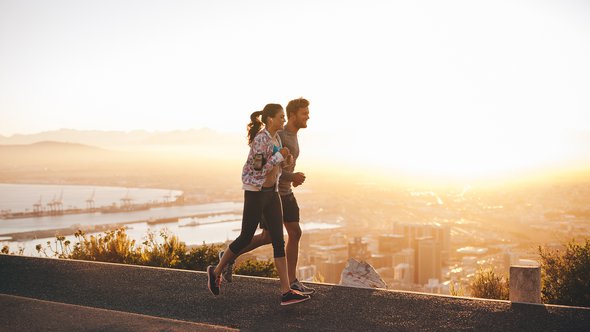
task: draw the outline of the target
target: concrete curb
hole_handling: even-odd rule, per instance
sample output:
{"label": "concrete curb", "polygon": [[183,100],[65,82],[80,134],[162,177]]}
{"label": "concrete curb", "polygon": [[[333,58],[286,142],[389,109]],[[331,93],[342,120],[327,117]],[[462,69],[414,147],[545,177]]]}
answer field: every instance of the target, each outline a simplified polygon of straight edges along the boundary
{"label": "concrete curb", "polygon": [[385,330],[408,331],[476,330],[489,331],[529,331],[590,330],[590,310],[582,308],[511,303],[507,301],[482,300],[375,289],[355,288],[325,284],[313,284],[317,291],[309,302],[284,307],[279,305],[280,295],[278,280],[273,279],[236,276],[233,283],[223,284],[220,296],[210,294],[206,286],[206,274],[202,272],[90,262],[4,255],[0,255],[0,293],[55,302],[197,323],[235,328],[248,331],[287,330],[322,331],[344,330],[349,331],[380,331]]}

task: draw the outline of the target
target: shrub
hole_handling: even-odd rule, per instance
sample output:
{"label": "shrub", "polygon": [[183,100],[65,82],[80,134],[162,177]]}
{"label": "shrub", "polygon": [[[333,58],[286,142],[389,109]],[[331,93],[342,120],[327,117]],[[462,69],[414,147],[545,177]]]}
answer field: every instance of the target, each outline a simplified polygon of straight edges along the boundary
{"label": "shrub", "polygon": [[465,296],[465,291],[462,284],[459,282],[451,281],[449,285],[449,291],[450,295],[454,296],[458,296],[462,297]]}
{"label": "shrub", "polygon": [[278,276],[273,261],[269,260],[264,260],[264,261],[253,259],[248,259],[243,262],[237,266],[234,270],[234,274],[248,275],[252,276],[267,277],[277,278]]}
{"label": "shrub", "polygon": [[[167,230],[162,230],[157,237],[153,232],[148,232],[145,241],[138,246],[135,240],[129,238],[124,227],[118,229],[105,232],[96,236],[88,236],[79,230],[75,234],[77,242],[71,248],[71,243],[62,236],[57,236],[53,243],[49,240],[46,247],[40,244],[35,247],[40,254],[50,257],[119,263],[205,271],[208,265],[218,264],[218,254],[225,246],[218,244],[206,244],[187,250],[186,244],[180,241],[177,236],[169,234]],[[235,269],[236,274],[267,277],[278,277],[273,262],[269,261],[246,260]],[[8,251],[8,247],[4,247],[1,252]]]}
{"label": "shrub", "polygon": [[10,247],[7,245],[3,245],[2,250],[1,248],[0,253],[8,255],[23,255],[24,253],[24,246],[20,246],[20,244],[17,249],[17,252],[12,252],[10,251]]}
{"label": "shrub", "polygon": [[130,264],[142,264],[140,249],[135,247],[135,240],[129,238],[124,227],[118,229],[104,232],[104,237],[101,233],[97,236],[92,235],[88,237],[81,231],[76,232],[75,236],[78,241],[69,255],[69,246],[54,251],[54,255],[60,258],[66,258],[95,261]]}
{"label": "shrub", "polygon": [[471,294],[473,297],[493,299],[508,300],[509,298],[509,282],[500,275],[496,274],[492,268],[485,269],[480,269],[476,274],[475,279],[471,286]]}
{"label": "shrub", "polygon": [[541,258],[542,280],[542,298],[544,303],[567,305],[590,307],[590,240],[586,239],[584,244],[582,245],[572,240],[567,244],[564,252],[557,250],[550,250],[539,247],[539,253]]}
{"label": "shrub", "polygon": [[313,282],[325,283],[325,278],[319,271],[317,272],[316,272],[312,279]]}
{"label": "shrub", "polygon": [[207,245],[203,243],[203,245],[193,248],[188,252],[185,260],[186,266],[182,268],[194,270],[205,271],[208,265],[216,265],[218,262],[218,253],[222,250],[223,246],[218,244],[213,244]]}
{"label": "shrub", "polygon": [[178,240],[178,237],[174,235],[169,235],[166,229],[165,229],[160,232],[160,237],[165,241],[161,244],[158,242],[154,233],[148,232],[146,241],[143,242],[143,246],[140,250],[141,254],[141,262],[145,265],[161,267],[178,268],[186,268],[187,250],[186,245]]}

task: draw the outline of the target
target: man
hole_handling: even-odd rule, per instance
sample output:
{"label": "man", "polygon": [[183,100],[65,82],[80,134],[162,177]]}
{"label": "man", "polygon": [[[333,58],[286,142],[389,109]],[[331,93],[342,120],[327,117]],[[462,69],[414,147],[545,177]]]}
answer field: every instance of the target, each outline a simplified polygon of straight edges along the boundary
{"label": "man", "polygon": [[[305,295],[313,294],[315,290],[302,284],[296,277],[296,272],[301,234],[299,208],[291,186],[296,187],[303,184],[306,178],[304,173],[294,171],[297,159],[300,153],[297,135],[299,130],[307,127],[307,122],[309,119],[309,101],[303,98],[299,98],[290,101],[286,108],[288,121],[284,130],[278,132],[283,145],[288,148],[293,158],[293,162],[283,167],[281,176],[279,180],[279,192],[281,199],[283,210],[283,221],[288,234],[288,238],[286,246],[286,252],[288,271],[288,275],[291,288],[300,292]],[[250,251],[260,246],[270,243],[270,237],[265,228],[264,222],[260,222],[263,229],[261,234],[254,236],[251,242],[240,254]],[[225,280],[231,282],[233,270],[233,261],[223,272],[223,276]]]}

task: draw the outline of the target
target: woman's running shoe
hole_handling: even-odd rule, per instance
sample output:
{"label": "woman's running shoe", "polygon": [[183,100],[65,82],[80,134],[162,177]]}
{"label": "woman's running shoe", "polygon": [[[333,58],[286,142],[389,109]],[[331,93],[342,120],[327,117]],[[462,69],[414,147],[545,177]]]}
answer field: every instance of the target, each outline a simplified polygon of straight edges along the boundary
{"label": "woman's running shoe", "polygon": [[214,266],[210,265],[207,267],[207,271],[208,283],[207,285],[210,292],[214,295],[219,295],[220,291],[221,281],[221,276],[215,276],[214,270]]}
{"label": "woman's running shoe", "polygon": [[291,289],[286,293],[282,295],[281,301],[281,305],[289,305],[299,303],[310,299],[311,297],[308,295],[304,295],[297,291]]}

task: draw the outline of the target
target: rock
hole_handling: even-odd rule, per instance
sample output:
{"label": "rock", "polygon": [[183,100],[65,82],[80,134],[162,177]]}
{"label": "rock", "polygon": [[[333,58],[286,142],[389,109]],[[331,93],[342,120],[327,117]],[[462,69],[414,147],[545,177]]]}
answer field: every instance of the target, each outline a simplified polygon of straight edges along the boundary
{"label": "rock", "polygon": [[386,283],[381,278],[374,268],[369,264],[363,261],[358,261],[352,258],[350,258],[341,274],[341,278],[340,285],[363,288],[387,288]]}

